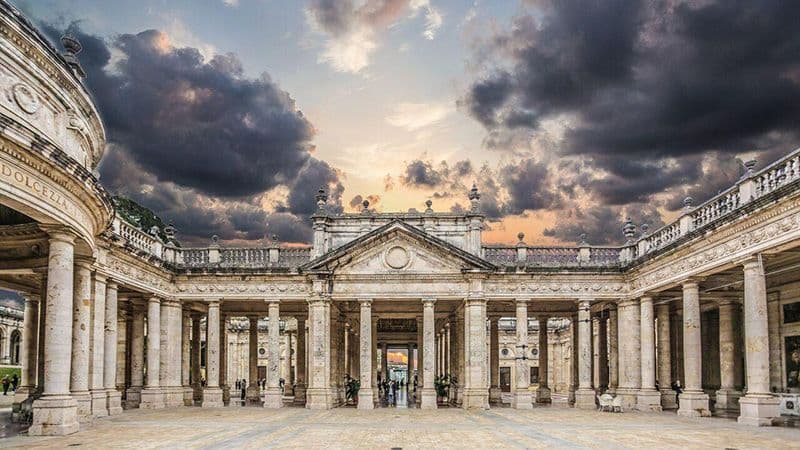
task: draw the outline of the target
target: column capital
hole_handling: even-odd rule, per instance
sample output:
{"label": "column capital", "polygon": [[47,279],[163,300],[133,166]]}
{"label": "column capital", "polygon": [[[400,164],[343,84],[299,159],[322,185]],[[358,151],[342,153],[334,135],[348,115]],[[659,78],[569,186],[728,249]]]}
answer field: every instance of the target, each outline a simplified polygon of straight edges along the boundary
{"label": "column capital", "polygon": [[322,305],[331,303],[331,300],[329,296],[321,295],[311,295],[307,300],[308,304],[311,305],[315,305],[320,304]]}
{"label": "column capital", "polygon": [[278,304],[280,303],[280,299],[268,298],[270,299],[265,299],[265,302],[270,306],[272,306],[272,304]]}
{"label": "column capital", "polygon": [[579,310],[584,309],[588,310],[591,306],[592,299],[578,299],[576,300]]}
{"label": "column capital", "polygon": [[105,284],[107,282],[108,278],[106,275],[95,270],[93,274],[94,276],[94,281],[97,283],[101,283]]}
{"label": "column capital", "polygon": [[61,225],[44,225],[40,224],[38,227],[48,234],[48,238],[49,242],[58,241],[73,244],[78,235],[75,231],[68,227]]}
{"label": "column capital", "polygon": [[26,304],[27,303],[31,303],[31,304],[35,303],[39,303],[41,298],[39,294],[37,294],[25,292],[21,294]]}
{"label": "column capital", "polygon": [[700,283],[706,279],[703,277],[689,277],[681,283],[683,290],[691,289],[695,288],[699,288],[699,283]]}
{"label": "column capital", "polygon": [[154,303],[159,304],[161,303],[161,299],[158,297],[154,295],[153,295],[148,298],[148,303]]}
{"label": "column capital", "polygon": [[117,281],[111,278],[107,278],[106,283],[107,290],[108,289],[112,290],[116,290],[120,287]]}
{"label": "column capital", "polygon": [[630,306],[639,304],[639,298],[628,298],[620,300],[617,304],[617,308],[624,308]]}
{"label": "column capital", "polygon": [[517,306],[519,306],[526,305],[532,301],[532,299],[528,298],[514,298],[514,301]]}
{"label": "column capital", "polygon": [[94,258],[84,256],[80,255],[76,255],[74,258],[74,262],[75,266],[79,267],[85,270],[91,270],[91,267],[94,261]]}
{"label": "column capital", "polygon": [[374,299],[368,298],[361,298],[358,300],[361,308],[371,308],[372,303]]}
{"label": "column capital", "polygon": [[754,270],[760,268],[762,264],[762,259],[760,254],[754,254],[756,255],[751,255],[742,259],[736,262],[740,265],[746,270]]}
{"label": "column capital", "polygon": [[208,304],[208,308],[220,308],[221,300],[219,299],[207,299],[206,302]]}
{"label": "column capital", "polygon": [[654,299],[655,298],[651,295],[645,295],[641,297],[640,298],[640,302],[643,303],[653,303]]}
{"label": "column capital", "polygon": [[433,307],[436,301],[436,299],[434,298],[423,298],[422,301],[424,307]]}

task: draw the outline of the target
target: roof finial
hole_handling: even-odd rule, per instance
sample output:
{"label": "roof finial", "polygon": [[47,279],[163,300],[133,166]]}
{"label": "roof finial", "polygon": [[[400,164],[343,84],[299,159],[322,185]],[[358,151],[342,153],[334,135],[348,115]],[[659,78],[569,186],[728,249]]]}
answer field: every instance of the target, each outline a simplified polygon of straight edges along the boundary
{"label": "roof finial", "polygon": [[474,181],[471,190],[469,191],[468,198],[471,204],[471,213],[479,213],[479,205],[480,195],[477,186]]}
{"label": "roof finial", "polygon": [[425,203],[426,207],[425,213],[431,213],[433,212],[432,207],[432,200],[428,199]]}
{"label": "roof finial", "polygon": [[324,186],[320,187],[316,196],[316,200],[317,204],[319,210],[324,210],[328,197],[325,190]]}
{"label": "roof finial", "polygon": [[81,65],[76,55],[82,51],[82,46],[76,38],[70,34],[67,34],[61,37],[61,42],[67,52],[62,54],[64,59],[73,71],[75,75],[81,78],[85,78],[86,74]]}

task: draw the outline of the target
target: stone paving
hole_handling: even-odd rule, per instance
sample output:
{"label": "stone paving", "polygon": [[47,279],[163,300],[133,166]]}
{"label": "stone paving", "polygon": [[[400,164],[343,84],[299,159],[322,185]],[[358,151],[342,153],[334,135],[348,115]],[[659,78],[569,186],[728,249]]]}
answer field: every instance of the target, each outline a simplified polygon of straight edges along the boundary
{"label": "stone paving", "polygon": [[678,418],[674,413],[627,413],[617,414],[546,407],[525,411],[502,408],[485,411],[466,411],[458,409],[425,410],[386,408],[370,411],[342,408],[325,411],[312,411],[299,408],[272,410],[250,407],[217,409],[183,408],[155,411],[135,410],[110,418],[98,419],[84,431],[65,437],[29,437],[22,435],[0,440],[0,447],[36,448],[78,446],[85,448],[334,448],[388,449],[393,448],[638,448],[800,448],[800,430],[791,428],[756,428],[740,426],[734,420],[719,418],[695,419]]}

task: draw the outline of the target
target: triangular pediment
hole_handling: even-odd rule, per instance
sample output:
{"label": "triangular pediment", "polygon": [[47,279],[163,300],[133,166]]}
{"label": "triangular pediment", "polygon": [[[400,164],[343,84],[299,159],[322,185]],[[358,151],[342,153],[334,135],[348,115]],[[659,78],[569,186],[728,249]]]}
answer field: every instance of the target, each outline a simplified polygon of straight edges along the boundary
{"label": "triangular pediment", "polygon": [[494,265],[451,244],[397,219],[303,265],[300,270],[305,272],[324,271],[333,271],[338,274],[415,273],[457,273],[467,271],[494,271]]}

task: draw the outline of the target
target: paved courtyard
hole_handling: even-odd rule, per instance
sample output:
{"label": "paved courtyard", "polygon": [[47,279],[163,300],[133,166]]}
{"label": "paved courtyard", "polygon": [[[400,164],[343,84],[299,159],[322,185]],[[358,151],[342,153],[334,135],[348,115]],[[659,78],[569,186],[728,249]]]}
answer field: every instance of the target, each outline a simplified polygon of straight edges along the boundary
{"label": "paved courtyard", "polygon": [[79,446],[85,448],[353,448],[389,449],[394,448],[733,448],[800,448],[800,429],[788,428],[761,429],[739,426],[733,420],[718,418],[695,420],[680,418],[670,413],[647,414],[633,413],[616,414],[553,408],[540,408],[530,411],[520,411],[504,408],[487,411],[466,411],[455,409],[432,411],[389,408],[367,411],[343,408],[326,411],[311,411],[299,408],[288,408],[278,411],[255,408],[233,408],[219,409],[182,408],[155,412],[142,410],[127,411],[120,416],[98,420],[86,430],[70,436],[53,438],[18,436],[0,440],[0,447],[20,447],[33,448]]}

